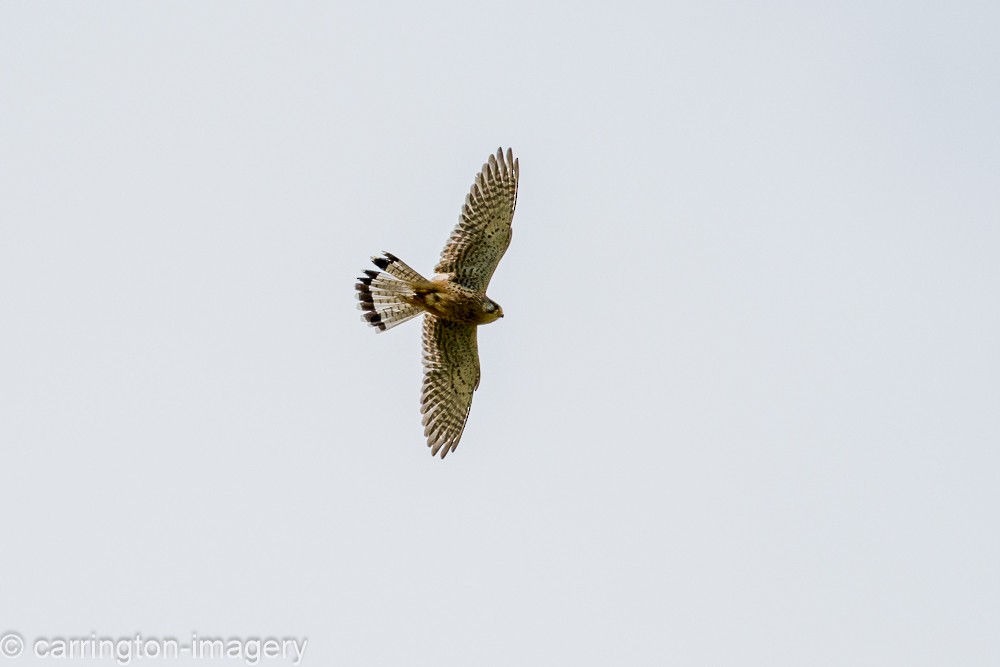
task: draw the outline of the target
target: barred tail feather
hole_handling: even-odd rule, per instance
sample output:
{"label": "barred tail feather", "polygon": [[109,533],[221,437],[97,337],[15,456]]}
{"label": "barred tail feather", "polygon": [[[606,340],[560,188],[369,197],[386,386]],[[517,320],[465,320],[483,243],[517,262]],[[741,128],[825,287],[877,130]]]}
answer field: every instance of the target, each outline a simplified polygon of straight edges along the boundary
{"label": "barred tail feather", "polygon": [[371,261],[380,269],[394,277],[405,282],[416,284],[427,283],[426,279],[394,255],[388,252],[383,252],[383,257],[372,256]]}
{"label": "barred tail feather", "polygon": [[359,277],[356,286],[359,302],[359,308],[364,312],[363,319],[380,332],[390,329],[419,315],[424,310],[410,300],[416,296],[415,287],[428,283],[422,276],[390,253],[384,253],[384,257],[373,257],[372,262],[385,272],[366,270],[364,277]]}

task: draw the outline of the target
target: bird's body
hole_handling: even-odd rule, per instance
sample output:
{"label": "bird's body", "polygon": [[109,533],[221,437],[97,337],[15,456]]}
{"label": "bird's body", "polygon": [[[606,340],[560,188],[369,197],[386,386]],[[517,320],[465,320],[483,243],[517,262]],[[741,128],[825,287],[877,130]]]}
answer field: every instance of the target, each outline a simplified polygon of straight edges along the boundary
{"label": "bird's body", "polygon": [[478,388],[480,375],[476,327],[503,318],[503,309],[486,295],[486,289],[500,259],[510,244],[512,219],[516,203],[519,165],[508,148],[506,155],[500,150],[484,164],[471,189],[459,220],[436,267],[434,277],[428,280],[389,252],[371,259],[381,271],[366,270],[356,287],[364,319],[380,331],[384,331],[425,312],[423,339],[424,378],[421,407],[427,440],[433,455],[439,452],[442,458],[457,447],[467,420],[474,391]]}
{"label": "bird's body", "polygon": [[414,301],[428,313],[456,323],[475,325],[487,324],[503,316],[502,309],[498,307],[487,310],[488,304],[493,303],[482,294],[461,285],[449,279],[437,279],[428,283],[426,287],[416,287]]}

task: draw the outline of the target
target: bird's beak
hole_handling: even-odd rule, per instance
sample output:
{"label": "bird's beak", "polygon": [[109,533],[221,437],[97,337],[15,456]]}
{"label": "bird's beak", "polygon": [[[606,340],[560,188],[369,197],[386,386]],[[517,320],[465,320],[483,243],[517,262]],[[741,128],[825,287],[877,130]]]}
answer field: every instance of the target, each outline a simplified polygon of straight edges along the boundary
{"label": "bird's beak", "polygon": [[502,309],[499,309],[499,318],[503,318],[504,317],[504,313],[503,313]]}

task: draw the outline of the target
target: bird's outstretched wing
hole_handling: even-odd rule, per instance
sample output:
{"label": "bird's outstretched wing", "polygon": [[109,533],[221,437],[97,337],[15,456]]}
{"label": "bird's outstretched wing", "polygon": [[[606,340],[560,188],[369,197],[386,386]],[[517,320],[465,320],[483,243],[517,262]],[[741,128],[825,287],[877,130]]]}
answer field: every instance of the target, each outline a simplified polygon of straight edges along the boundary
{"label": "bird's outstretched wing", "polygon": [[421,402],[421,408],[427,441],[433,455],[440,453],[442,458],[457,447],[468,417],[474,392],[479,385],[480,375],[476,326],[451,322],[429,314],[424,318],[423,339],[423,355],[424,375]]}
{"label": "bird's outstretched wing", "polygon": [[438,274],[450,274],[451,279],[464,286],[480,292],[485,292],[493,273],[511,241],[511,225],[516,203],[519,172],[519,165],[509,148],[505,156],[501,148],[495,155],[491,155],[475,179],[462,210],[458,224],[454,229],[435,269]]}

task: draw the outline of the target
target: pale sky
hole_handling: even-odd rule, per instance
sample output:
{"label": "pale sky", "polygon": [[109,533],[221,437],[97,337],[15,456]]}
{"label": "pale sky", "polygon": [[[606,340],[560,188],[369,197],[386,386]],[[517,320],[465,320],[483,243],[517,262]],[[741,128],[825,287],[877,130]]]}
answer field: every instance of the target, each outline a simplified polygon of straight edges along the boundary
{"label": "pale sky", "polygon": [[[293,2],[10,2],[0,5],[0,517],[0,634],[15,632],[25,648],[14,664],[91,664],[35,657],[37,642],[63,637],[308,638],[303,666],[367,665],[994,666],[1000,657],[1000,10],[994,2],[379,3]],[[476,172],[497,146],[512,146],[522,168],[512,244],[488,290],[507,316],[478,332],[483,377],[460,448],[443,461],[430,456],[420,428],[420,324],[416,321],[377,336],[355,310],[354,277],[383,249],[430,273]],[[190,657],[131,664],[210,664]]]}

